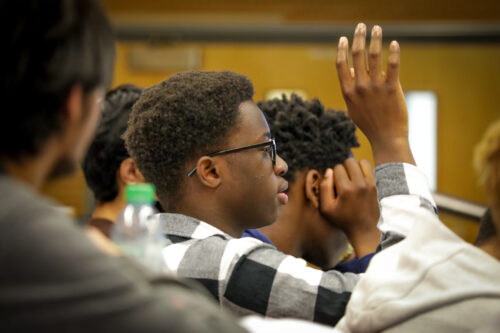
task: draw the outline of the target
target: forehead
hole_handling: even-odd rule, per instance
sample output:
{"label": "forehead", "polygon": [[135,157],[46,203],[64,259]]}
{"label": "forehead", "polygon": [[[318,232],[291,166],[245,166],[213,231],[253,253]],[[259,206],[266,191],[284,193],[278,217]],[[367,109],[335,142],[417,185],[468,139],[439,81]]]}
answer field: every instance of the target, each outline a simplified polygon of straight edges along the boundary
{"label": "forehead", "polygon": [[257,105],[252,101],[245,101],[239,105],[240,119],[238,129],[234,134],[231,140],[233,143],[250,144],[261,141],[266,138],[270,138],[270,130],[264,115]]}

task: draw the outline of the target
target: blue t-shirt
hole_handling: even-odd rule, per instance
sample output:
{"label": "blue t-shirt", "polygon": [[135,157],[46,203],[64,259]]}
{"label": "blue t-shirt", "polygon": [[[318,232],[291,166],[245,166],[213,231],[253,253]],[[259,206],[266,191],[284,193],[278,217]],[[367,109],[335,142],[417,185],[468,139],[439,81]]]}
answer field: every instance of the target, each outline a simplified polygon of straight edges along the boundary
{"label": "blue t-shirt", "polygon": [[[338,264],[331,269],[346,273],[344,272],[359,273],[364,273],[366,270],[372,258],[375,254],[375,252],[367,255],[361,258],[355,258],[348,261],[344,262]],[[274,244],[261,232],[256,229],[248,229],[243,232],[242,237],[252,237],[261,240],[262,242],[270,244],[274,246]]]}
{"label": "blue t-shirt", "polygon": [[361,258],[354,258],[350,260],[337,264],[333,269],[344,273],[346,272],[357,273],[357,274],[365,272],[372,258],[376,253],[374,252],[364,256]]}
{"label": "blue t-shirt", "polygon": [[248,229],[243,232],[242,237],[252,237],[260,240],[265,243],[267,243],[274,246],[274,244],[262,233],[256,229]]}

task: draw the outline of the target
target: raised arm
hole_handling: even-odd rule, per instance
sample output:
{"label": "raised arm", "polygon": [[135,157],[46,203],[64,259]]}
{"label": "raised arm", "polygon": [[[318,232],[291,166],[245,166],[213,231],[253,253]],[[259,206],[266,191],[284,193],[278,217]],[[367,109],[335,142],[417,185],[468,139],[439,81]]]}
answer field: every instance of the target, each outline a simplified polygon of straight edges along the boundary
{"label": "raised arm", "polygon": [[351,53],[353,61],[351,69],[348,63],[348,41],[346,37],[340,37],[336,64],[342,93],[346,103],[350,117],[367,137],[371,144],[376,167],[375,172],[376,183],[381,210],[379,229],[387,235],[391,232],[404,236],[412,229],[414,213],[424,208],[436,213],[436,206],[430,193],[426,177],[416,166],[410,149],[408,135],[408,115],[405,101],[399,78],[400,54],[399,44],[395,41],[390,43],[387,71],[382,71],[382,29],[378,26],[373,26],[368,54],[366,50],[366,25],[361,23],[356,26]]}
{"label": "raised arm", "polygon": [[416,165],[409,146],[408,133],[408,117],[406,104],[399,79],[400,53],[399,44],[395,41],[390,43],[387,71],[382,71],[382,29],[378,26],[373,26],[368,54],[368,65],[367,67],[365,42],[366,34],[366,25],[361,23],[356,26],[352,49],[353,68],[348,67],[348,41],[346,37],[340,37],[336,65],[342,93],[346,103],[349,115],[355,123],[367,137],[371,144],[376,166],[390,162],[401,162]]}

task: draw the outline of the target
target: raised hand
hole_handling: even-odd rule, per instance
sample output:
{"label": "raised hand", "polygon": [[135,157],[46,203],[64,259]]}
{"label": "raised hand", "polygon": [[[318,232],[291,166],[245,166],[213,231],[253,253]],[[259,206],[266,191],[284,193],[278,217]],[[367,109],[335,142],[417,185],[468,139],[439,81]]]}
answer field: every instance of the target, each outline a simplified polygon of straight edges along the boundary
{"label": "raised hand", "polygon": [[387,72],[382,71],[382,29],[378,26],[374,26],[372,30],[367,63],[366,54],[366,26],[361,22],[356,28],[351,52],[353,61],[353,68],[348,67],[348,41],[346,37],[341,37],[339,41],[336,65],[342,93],[347,106],[348,112],[353,121],[367,137],[372,146],[376,166],[388,162],[403,162],[415,164],[408,142],[408,115],[405,101],[399,78],[400,54],[399,44],[394,40],[390,45]]}

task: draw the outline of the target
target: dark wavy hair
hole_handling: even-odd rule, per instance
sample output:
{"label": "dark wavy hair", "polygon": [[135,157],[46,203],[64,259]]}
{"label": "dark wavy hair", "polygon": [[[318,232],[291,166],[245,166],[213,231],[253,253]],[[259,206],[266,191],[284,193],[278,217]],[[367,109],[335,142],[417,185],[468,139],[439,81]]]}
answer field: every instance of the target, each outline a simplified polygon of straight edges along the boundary
{"label": "dark wavy hair", "polygon": [[86,181],[89,187],[93,192],[96,200],[101,203],[114,200],[118,194],[118,186],[116,182],[116,173],[120,166],[123,160],[127,159],[129,155],[122,137],[127,127],[128,120],[134,104],[138,99],[142,91],[142,89],[134,85],[129,84],[122,85],[108,92],[103,107],[102,117],[97,129],[95,137],[89,148],[83,163],[83,169]]}
{"label": "dark wavy hair", "polygon": [[219,149],[225,145],[231,131],[238,125],[240,103],[253,99],[253,85],[245,76],[230,72],[191,71],[177,74],[164,81],[145,90],[133,108],[127,130],[124,136],[127,149],[146,179],[156,186],[159,199],[165,208],[171,207],[181,195],[181,184],[187,176],[188,168],[192,168],[197,158],[203,155]]}
{"label": "dark wavy hair", "polygon": [[4,110],[9,112],[9,121],[2,121],[0,128],[1,155],[14,158],[24,155],[33,155],[37,153],[49,137],[59,131],[64,115],[63,108],[71,88],[76,84],[80,84],[86,93],[98,87],[107,88],[112,78],[114,58],[114,41],[110,25],[98,2],[90,0],[29,0],[25,1],[1,1],[0,12],[4,13],[0,25],[0,30],[5,38],[2,43],[5,50],[2,55],[0,99]]}
{"label": "dark wavy hair", "polygon": [[322,172],[328,168],[343,162],[349,157],[351,148],[359,146],[355,133],[355,125],[344,112],[330,109],[325,110],[318,98],[307,101],[302,100],[299,96],[293,94],[289,100],[284,94],[281,99],[274,99],[258,102],[258,105],[265,115],[271,129],[271,133],[275,137],[279,154],[287,162],[289,170],[285,177],[289,181],[294,181],[294,172],[310,169],[315,169]]}

